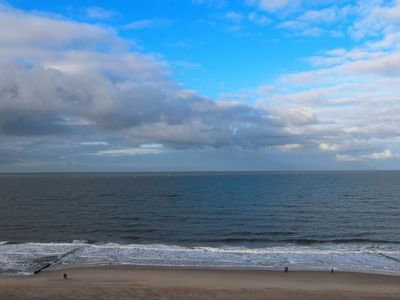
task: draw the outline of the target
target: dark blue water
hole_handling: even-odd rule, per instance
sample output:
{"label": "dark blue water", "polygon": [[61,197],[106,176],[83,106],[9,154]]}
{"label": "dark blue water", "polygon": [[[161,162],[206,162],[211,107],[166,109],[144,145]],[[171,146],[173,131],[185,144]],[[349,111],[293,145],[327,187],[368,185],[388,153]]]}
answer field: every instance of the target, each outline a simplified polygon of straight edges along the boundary
{"label": "dark blue water", "polygon": [[123,264],[212,266],[276,268],[288,263],[299,268],[351,267],[359,270],[396,272],[400,270],[400,197],[400,172],[307,172],[285,173],[264,173],[124,174],[0,174],[0,269],[7,273],[28,272],[45,262],[50,261],[71,250],[76,250],[54,265]]}

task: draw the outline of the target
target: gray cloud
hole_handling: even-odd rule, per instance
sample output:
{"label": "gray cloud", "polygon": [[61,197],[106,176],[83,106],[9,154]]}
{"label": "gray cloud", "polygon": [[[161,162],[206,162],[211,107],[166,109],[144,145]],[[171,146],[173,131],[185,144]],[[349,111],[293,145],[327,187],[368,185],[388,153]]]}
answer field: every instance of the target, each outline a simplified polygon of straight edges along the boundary
{"label": "gray cloud", "polygon": [[[113,30],[68,20],[30,14],[3,6],[0,9],[0,23],[5,30],[0,30],[0,131],[3,141],[11,141],[15,138],[30,140],[18,150],[21,161],[28,162],[29,158],[44,162],[46,158],[63,161],[67,156],[82,161],[78,156],[94,152],[87,149],[92,141],[103,141],[94,145],[102,156],[109,157],[166,153],[170,149],[240,147],[244,149],[259,149],[264,147],[291,144],[293,139],[291,135],[282,131],[283,121],[273,117],[267,110],[233,102],[217,102],[185,89],[171,79],[168,65],[161,59],[153,55],[146,55],[130,49],[131,42],[120,39]],[[150,148],[146,145],[160,145],[164,148]],[[18,161],[18,157],[9,159],[9,163]],[[48,153],[51,148],[52,155],[41,154]],[[0,147],[8,146],[5,142]],[[31,140],[35,137],[35,145]]]}
{"label": "gray cloud", "polygon": [[[22,11],[16,10],[4,4],[0,4],[0,38],[2,45],[2,53],[7,50],[16,48],[21,51],[30,50],[36,47],[41,51],[48,48],[60,50],[82,48],[92,49],[100,47],[121,47],[126,43],[115,36],[115,31],[109,28],[96,26],[90,24],[82,23],[66,19],[49,17],[26,13]],[[18,57],[22,59],[25,57]]]}

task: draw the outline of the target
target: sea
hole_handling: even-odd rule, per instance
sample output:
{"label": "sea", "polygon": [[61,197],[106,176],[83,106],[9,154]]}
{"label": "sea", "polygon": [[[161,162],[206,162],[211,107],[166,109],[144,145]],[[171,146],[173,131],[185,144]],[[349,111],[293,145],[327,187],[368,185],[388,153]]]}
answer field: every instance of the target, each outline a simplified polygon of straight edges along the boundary
{"label": "sea", "polygon": [[300,172],[164,173],[67,173],[45,174],[0,174],[0,275],[29,275],[36,271],[74,267],[114,265],[283,270],[284,266],[294,270],[329,270],[400,274],[400,171],[351,171],[345,172]]}

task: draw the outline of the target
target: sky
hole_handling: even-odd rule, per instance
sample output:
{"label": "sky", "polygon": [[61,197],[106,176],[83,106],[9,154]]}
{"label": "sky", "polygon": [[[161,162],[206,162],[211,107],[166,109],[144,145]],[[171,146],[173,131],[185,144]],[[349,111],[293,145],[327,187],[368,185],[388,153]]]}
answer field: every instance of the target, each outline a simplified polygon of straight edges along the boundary
{"label": "sky", "polygon": [[135,171],[252,171],[285,170],[391,170],[400,168],[400,0],[383,1],[339,0],[221,0],[49,1],[0,1],[0,172]]}

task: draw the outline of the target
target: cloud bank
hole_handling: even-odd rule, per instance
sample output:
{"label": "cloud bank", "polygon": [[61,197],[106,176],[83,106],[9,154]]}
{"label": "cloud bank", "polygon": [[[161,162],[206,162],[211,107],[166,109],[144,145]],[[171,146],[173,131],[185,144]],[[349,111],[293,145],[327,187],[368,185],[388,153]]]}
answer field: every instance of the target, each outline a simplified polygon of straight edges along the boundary
{"label": "cloud bank", "polygon": [[[256,149],[271,145],[285,144],[292,138],[281,131],[281,124],[270,115],[268,111],[247,105],[230,102],[217,102],[185,89],[170,78],[171,72],[167,63],[157,56],[140,53],[133,42],[121,39],[112,29],[59,18],[37,15],[2,6],[0,10],[0,63],[0,132],[3,142],[3,149],[12,148],[17,138],[22,161],[32,143],[41,144],[45,152],[56,143],[77,142],[84,146],[93,145],[105,148],[95,153],[102,156],[153,154],[175,149],[214,147],[239,147],[247,149]],[[146,145],[159,145],[163,148],[150,148]]]}
{"label": "cloud bank", "polygon": [[[349,11],[355,14],[354,22],[348,27],[348,34],[361,41],[359,46],[352,49],[331,49],[308,59],[312,69],[304,72],[284,74],[271,83],[237,94],[240,101],[210,99],[185,88],[174,80],[170,66],[160,55],[143,53],[134,41],[121,38],[114,28],[75,21],[58,16],[25,12],[6,5],[0,7],[0,165],[31,165],[35,168],[56,161],[78,161],[82,165],[88,162],[96,164],[94,157],[105,159],[111,158],[165,155],[198,149],[217,149],[241,151],[245,153],[308,153],[325,157],[336,163],[357,163],[397,159],[399,150],[400,51],[398,14],[400,1],[390,5],[374,4],[342,9],[335,7],[317,11],[309,10],[298,15],[289,22],[278,25],[288,28],[294,24],[303,24],[298,29],[305,30],[312,29],[315,24],[338,21]],[[258,7],[262,12],[274,13],[287,8],[301,5],[301,0],[294,4],[287,1],[247,1],[248,5]],[[261,14],[251,13],[247,15],[232,12],[223,15],[233,23],[250,22],[265,26],[271,22]],[[129,29],[143,29],[167,21],[162,19],[149,19],[130,23]],[[88,12],[92,18],[103,19],[112,17],[112,13],[93,6]],[[248,93],[256,96],[257,100],[251,104],[241,99]],[[211,4],[211,1],[193,1],[197,4]],[[224,7],[227,3],[219,1],[217,7]],[[236,98],[233,92],[229,98]],[[362,40],[371,35],[372,39]]]}

